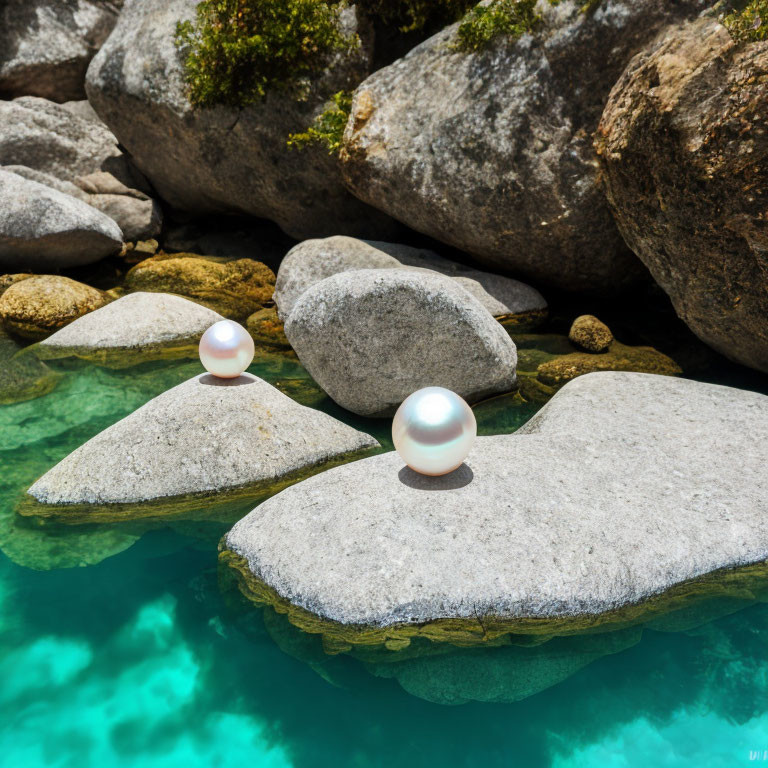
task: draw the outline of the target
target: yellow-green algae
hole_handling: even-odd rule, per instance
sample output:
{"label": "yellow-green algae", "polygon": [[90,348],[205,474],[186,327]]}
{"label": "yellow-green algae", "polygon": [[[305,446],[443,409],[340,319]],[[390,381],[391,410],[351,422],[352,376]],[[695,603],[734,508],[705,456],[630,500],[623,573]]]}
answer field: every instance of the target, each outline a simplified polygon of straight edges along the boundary
{"label": "yellow-green algae", "polygon": [[291,623],[308,633],[322,635],[324,649],[328,654],[343,653],[362,646],[380,646],[392,650],[403,650],[415,637],[462,647],[499,645],[508,643],[513,636],[564,636],[618,630],[644,623],[707,601],[727,599],[759,601],[768,596],[768,561],[734,568],[725,568],[672,586],[663,592],[638,602],[598,614],[585,614],[556,617],[507,618],[490,615],[470,618],[440,618],[427,622],[415,624],[400,623],[384,627],[345,624],[320,617],[292,603],[252,573],[245,558],[227,548],[222,540],[219,556],[221,566],[231,569],[244,596],[257,605],[270,606],[279,613],[285,614]]}

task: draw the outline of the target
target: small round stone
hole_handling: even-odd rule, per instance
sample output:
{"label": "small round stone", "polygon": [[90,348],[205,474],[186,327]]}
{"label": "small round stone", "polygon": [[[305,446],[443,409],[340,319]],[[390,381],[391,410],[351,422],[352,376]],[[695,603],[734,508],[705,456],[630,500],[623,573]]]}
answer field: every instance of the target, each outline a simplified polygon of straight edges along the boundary
{"label": "small round stone", "polygon": [[474,413],[464,399],[450,390],[440,387],[427,387],[414,392],[401,404],[393,420],[392,435],[396,450],[410,468],[422,474],[436,476],[446,474],[458,468],[470,452],[477,434],[477,426]]}
{"label": "small round stone", "polygon": [[248,367],[253,360],[255,349],[253,340],[244,327],[232,320],[220,320],[207,329],[200,340],[199,349],[200,360],[208,372],[215,376],[222,378],[235,378],[241,375]]}

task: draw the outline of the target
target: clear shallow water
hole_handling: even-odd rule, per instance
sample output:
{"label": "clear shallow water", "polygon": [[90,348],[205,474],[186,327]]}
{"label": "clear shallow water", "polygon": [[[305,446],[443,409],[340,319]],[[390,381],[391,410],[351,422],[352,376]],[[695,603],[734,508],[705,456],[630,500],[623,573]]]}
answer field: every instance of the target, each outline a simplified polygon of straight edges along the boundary
{"label": "clear shallow water", "polygon": [[[148,366],[122,373],[74,365],[55,391],[41,399],[0,408],[0,718],[0,764],[10,768],[116,766],[390,766],[395,765],[592,767],[700,766],[727,767],[760,763],[749,755],[768,749],[768,605],[756,604],[683,633],[633,629],[610,639],[556,640],[536,648],[503,648],[491,653],[474,651],[384,665],[322,654],[315,638],[301,635],[274,615],[243,607],[218,585],[215,545],[220,529],[132,531],[98,528],[59,532],[20,524],[11,512],[29,483],[79,444],[160,392],[201,370],[196,363]],[[344,415],[320,396],[297,365],[275,357],[251,368],[302,401]],[[483,433],[514,431],[534,410],[499,399],[477,410]],[[515,703],[471,703],[450,707],[424,700],[481,693],[490,699],[523,693],[540,686],[545,690]],[[386,439],[387,423],[352,420],[355,425]]]}

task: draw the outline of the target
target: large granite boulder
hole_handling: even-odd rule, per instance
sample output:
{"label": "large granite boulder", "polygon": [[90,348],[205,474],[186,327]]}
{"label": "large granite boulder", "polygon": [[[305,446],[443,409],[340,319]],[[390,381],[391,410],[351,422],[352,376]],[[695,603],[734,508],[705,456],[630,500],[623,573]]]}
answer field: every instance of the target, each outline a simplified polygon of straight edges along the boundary
{"label": "large granite boulder", "polygon": [[149,258],[134,266],[125,277],[125,289],[130,292],[136,291],[170,293],[181,295],[207,306],[225,317],[242,320],[261,308],[271,299],[274,289],[275,275],[264,263],[249,258],[235,260],[191,254],[167,254],[163,253]]}
{"label": "large granite boulder", "polygon": [[481,271],[447,259],[430,250],[398,244],[362,240],[343,236],[335,236],[329,238],[308,240],[296,245],[281,262],[277,278],[274,297],[281,318],[286,319],[299,298],[309,286],[339,272],[368,269],[415,267],[429,269],[454,278],[480,301],[492,315],[503,319],[513,314],[518,319],[524,316],[530,325],[546,317],[547,303],[541,294],[532,287],[510,278]]}
{"label": "large granite boulder", "polygon": [[113,368],[120,368],[158,359],[197,358],[200,337],[212,325],[223,318],[218,313],[182,297],[160,293],[137,292],[123,297],[74,321],[38,344],[34,351],[40,359],[76,357]]}
{"label": "large granite boulder", "polygon": [[[193,18],[197,0],[127,0],[116,28],[88,69],[87,88],[89,101],[163,197],[172,207],[195,212],[232,212],[272,219],[291,235],[300,238],[340,233],[374,236],[392,231],[393,222],[354,198],[343,188],[336,159],[321,145],[294,152],[286,147],[289,134],[306,130],[316,116],[325,109],[332,94],[353,87],[370,71],[370,46],[364,43],[357,52],[334,61],[327,73],[310,84],[306,100],[299,101],[288,95],[273,92],[262,102],[242,109],[224,106],[196,109],[187,100],[183,66],[185,51],[175,44],[177,23]],[[351,32],[358,28],[355,8],[344,9],[342,23]]]}
{"label": "large granite boulder", "polygon": [[518,434],[480,438],[463,466],[445,477],[425,477],[406,468],[397,453],[387,453],[334,469],[276,495],[235,525],[226,538],[222,559],[237,569],[243,591],[257,601],[271,603],[300,627],[325,634],[337,644],[375,644],[421,636],[464,644],[492,642],[506,633],[556,635],[629,626],[710,596],[744,595],[753,578],[766,585],[768,549],[768,397],[743,390],[645,374],[597,373],[570,382]]}
{"label": "large granite boulder", "polygon": [[630,283],[642,270],[621,240],[597,182],[597,167],[591,138],[609,91],[632,55],[653,38],[662,26],[703,9],[703,0],[602,0],[594,10],[583,11],[583,0],[565,0],[557,5],[541,0],[536,7],[543,20],[536,32],[516,39],[500,35],[479,52],[458,51],[456,26],[445,29],[396,62],[374,73],[357,88],[341,152],[343,177],[355,195],[415,229],[469,253],[490,266],[539,283],[570,290],[606,291]]}
{"label": "large granite boulder", "polygon": [[22,337],[37,340],[45,338],[82,316],[103,306],[107,299],[102,291],[66,277],[53,275],[38,275],[13,283],[0,295],[0,320],[6,329]]}
{"label": "large granite boulder", "polygon": [[478,300],[451,279],[427,270],[369,269],[338,273],[308,288],[293,308],[284,328],[287,337],[305,368],[335,402],[359,415],[388,416],[414,391],[430,385],[447,387],[471,401],[515,387],[516,349],[511,339]]}
{"label": "large granite boulder", "polygon": [[122,232],[113,219],[79,200],[39,182],[30,180],[0,168],[0,268],[53,269],[92,263],[119,251],[122,245]]}
{"label": "large granite boulder", "polygon": [[673,29],[664,39],[636,55],[613,90],[600,124],[597,140],[608,195],[621,233],[670,297],[677,312],[697,336],[727,357],[763,371],[768,371],[768,275],[765,258],[768,247],[765,186],[768,182],[768,136],[764,128],[768,115],[768,86],[764,76],[768,63],[768,41],[738,44],[715,19],[708,18]]}
{"label": "large granite boulder", "polygon": [[91,59],[112,29],[117,19],[121,0],[3,0],[0,10],[0,94],[12,96],[35,95],[61,102],[84,98],[84,85],[86,70]]}
{"label": "large granite boulder", "polygon": [[42,98],[25,97],[8,102],[0,102],[0,165],[26,178],[46,184],[80,199],[108,215],[120,226],[126,240],[133,241],[154,237],[160,232],[162,217],[159,206],[151,198],[149,184],[118,146],[117,140],[101,121],[78,114],[69,106],[59,105]]}
{"label": "large granite boulder", "polygon": [[379,448],[377,441],[321,412],[300,405],[258,377],[246,373],[235,379],[221,379],[206,373],[170,389],[88,441],[47,472],[29,490],[29,502],[20,509],[22,513],[56,518],[69,523],[149,517],[181,511],[187,507],[208,508],[236,497],[256,499],[325,468]]}

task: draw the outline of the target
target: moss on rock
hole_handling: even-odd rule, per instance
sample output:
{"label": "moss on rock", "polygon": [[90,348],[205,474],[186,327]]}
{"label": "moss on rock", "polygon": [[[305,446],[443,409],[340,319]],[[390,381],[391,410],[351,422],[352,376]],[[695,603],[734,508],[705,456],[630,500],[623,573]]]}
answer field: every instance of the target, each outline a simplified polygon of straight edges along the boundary
{"label": "moss on rock", "polygon": [[262,308],[250,316],[246,322],[246,327],[256,344],[273,349],[287,352],[295,356],[288,340],[285,335],[283,323],[279,318],[275,306]]}
{"label": "moss on rock", "polygon": [[577,346],[588,352],[599,353],[607,351],[613,342],[613,335],[608,327],[593,315],[582,315],[574,321],[569,332],[569,340]]}
{"label": "moss on rock", "polygon": [[735,39],[744,42],[755,42],[768,39],[768,0],[751,0],[746,3],[742,2],[737,4],[737,8],[733,10],[723,18],[723,23]]}

